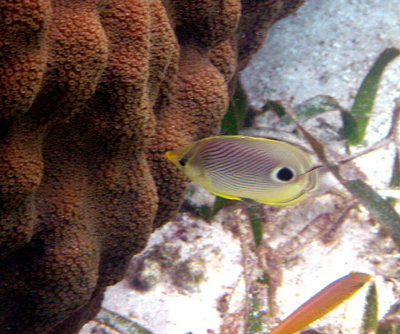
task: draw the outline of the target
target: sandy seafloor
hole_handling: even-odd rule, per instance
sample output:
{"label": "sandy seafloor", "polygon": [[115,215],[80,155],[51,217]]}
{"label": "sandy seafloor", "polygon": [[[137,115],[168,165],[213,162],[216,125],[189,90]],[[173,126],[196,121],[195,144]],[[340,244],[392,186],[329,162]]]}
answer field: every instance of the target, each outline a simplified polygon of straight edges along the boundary
{"label": "sandy seafloor", "polygon": [[[126,280],[108,289],[104,306],[133,319],[157,334],[179,334],[244,333],[243,326],[248,283],[247,275],[254,276],[255,256],[251,246],[251,238],[245,226],[242,231],[237,226],[246,222],[238,212],[226,210],[210,223],[185,213],[153,235],[146,251],[135,258],[142,260],[141,277],[150,288],[145,292],[132,289]],[[280,21],[271,29],[262,49],[255,55],[250,65],[242,74],[242,80],[253,107],[261,108],[267,100],[279,101],[285,106],[294,106],[317,95],[333,96],[345,108],[350,109],[353,99],[362,80],[378,55],[387,47],[400,47],[400,2],[395,0],[331,1],[309,0],[294,15]],[[336,279],[353,271],[362,271],[374,275],[379,297],[379,316],[383,317],[389,308],[398,298],[397,282],[394,277],[399,264],[398,250],[365,210],[351,213],[330,243],[324,243],[317,232],[302,233],[305,224],[319,214],[334,214],[336,209],[345,207],[349,197],[346,193],[344,198],[327,195],[312,198],[281,212],[269,211],[270,216],[277,217],[276,228],[268,226],[268,245],[279,266],[274,272],[281,281],[275,297],[276,306],[274,317],[266,323],[271,327],[275,320],[282,319],[320,289]],[[389,64],[383,76],[363,147],[367,147],[386,134],[389,128],[394,99],[400,96],[400,57]],[[337,334],[359,333],[366,292],[366,288],[333,312],[310,326],[323,333]],[[367,181],[374,189],[386,189],[390,177],[393,155],[393,145],[357,160],[357,166],[368,176]],[[268,114],[257,117],[255,128],[244,133],[261,136],[277,135],[284,138],[286,128],[277,126],[275,117]],[[341,152],[342,142],[328,130],[317,130],[315,134],[333,150]],[[202,204],[212,203],[213,196],[194,187],[197,192],[192,198]],[[340,127],[340,118],[338,112],[320,116],[334,127]],[[94,323],[89,323],[80,333],[91,333]],[[292,251],[285,253],[288,257],[282,257],[282,250],[293,247]],[[161,254],[162,261],[155,258],[153,254]],[[318,127],[317,123],[309,123],[310,127]],[[240,205],[230,209],[239,211]]]}

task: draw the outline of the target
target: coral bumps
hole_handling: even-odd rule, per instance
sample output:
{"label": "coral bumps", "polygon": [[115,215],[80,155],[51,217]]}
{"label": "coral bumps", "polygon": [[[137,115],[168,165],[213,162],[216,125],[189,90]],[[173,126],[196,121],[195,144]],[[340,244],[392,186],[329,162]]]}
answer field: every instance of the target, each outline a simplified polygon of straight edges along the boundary
{"label": "coral bumps", "polygon": [[170,0],[2,0],[0,4],[0,315],[0,333],[74,333],[98,311],[105,288],[121,279],[129,258],[143,248],[150,233],[173,216],[180,204],[186,180],[162,157],[165,151],[215,133],[225,111],[237,71],[257,48],[271,23],[292,11],[301,1],[257,0],[251,1],[225,0],[174,1]]}

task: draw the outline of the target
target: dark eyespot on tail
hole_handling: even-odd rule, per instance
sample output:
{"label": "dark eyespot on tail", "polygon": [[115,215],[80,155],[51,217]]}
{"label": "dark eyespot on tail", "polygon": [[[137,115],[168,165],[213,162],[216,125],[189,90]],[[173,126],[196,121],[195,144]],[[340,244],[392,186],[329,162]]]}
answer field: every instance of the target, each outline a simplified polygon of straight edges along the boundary
{"label": "dark eyespot on tail", "polygon": [[291,181],[295,176],[295,174],[292,169],[291,169],[287,167],[282,167],[277,171],[276,176],[279,181],[286,182]]}

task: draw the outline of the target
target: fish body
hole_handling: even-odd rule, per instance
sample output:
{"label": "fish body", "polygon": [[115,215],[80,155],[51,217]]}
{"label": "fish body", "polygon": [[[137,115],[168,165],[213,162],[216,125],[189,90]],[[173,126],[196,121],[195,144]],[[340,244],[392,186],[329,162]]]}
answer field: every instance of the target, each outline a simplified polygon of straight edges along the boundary
{"label": "fish body", "polygon": [[294,204],[304,199],[308,193],[318,188],[318,170],[309,171],[313,166],[311,159],[304,151],[286,142],[268,139],[243,136],[215,136],[203,139],[188,145],[166,153],[166,157],[171,161],[193,181],[212,193],[222,197],[238,200],[244,198],[251,199],[264,204],[284,206]]}

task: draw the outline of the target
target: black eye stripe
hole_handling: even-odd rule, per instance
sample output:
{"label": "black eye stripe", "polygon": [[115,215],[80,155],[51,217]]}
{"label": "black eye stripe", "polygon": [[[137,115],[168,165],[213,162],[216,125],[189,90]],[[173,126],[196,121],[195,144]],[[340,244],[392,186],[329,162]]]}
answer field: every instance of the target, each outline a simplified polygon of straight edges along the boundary
{"label": "black eye stripe", "polygon": [[293,171],[290,168],[286,167],[281,167],[276,174],[277,179],[281,181],[285,181],[285,182],[289,181],[293,179],[295,175]]}
{"label": "black eye stripe", "polygon": [[181,166],[184,167],[188,161],[192,153],[192,149],[187,152],[187,153],[183,155],[181,159],[178,161]]}
{"label": "black eye stripe", "polygon": [[183,159],[179,160],[179,163],[182,167],[186,165],[187,161],[188,160],[184,158],[186,157],[182,158]]}

